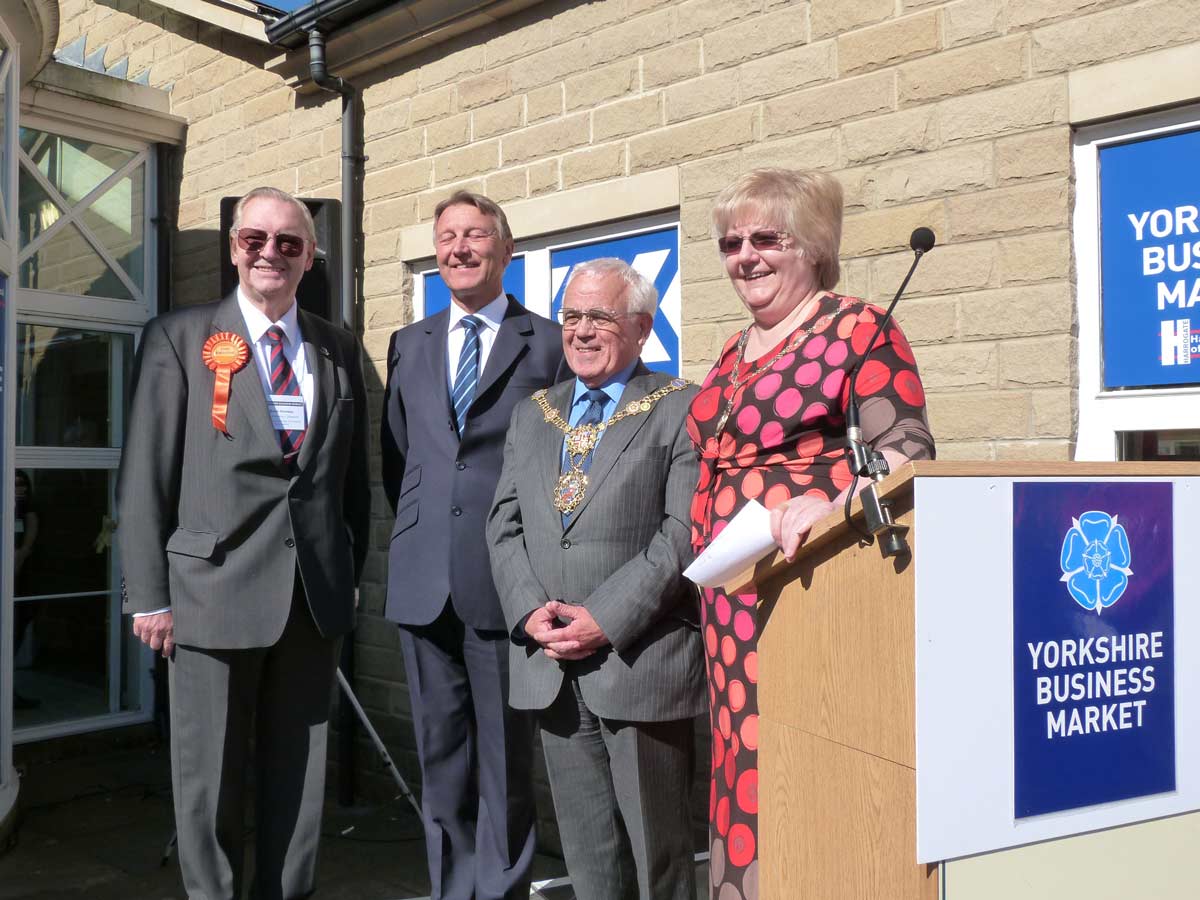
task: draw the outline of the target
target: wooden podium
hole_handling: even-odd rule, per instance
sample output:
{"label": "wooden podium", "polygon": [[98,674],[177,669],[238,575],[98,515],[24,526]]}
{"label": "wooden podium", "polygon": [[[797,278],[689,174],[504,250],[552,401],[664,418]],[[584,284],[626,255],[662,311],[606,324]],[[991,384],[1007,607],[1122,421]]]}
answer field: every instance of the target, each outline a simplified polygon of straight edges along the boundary
{"label": "wooden podium", "polygon": [[[816,525],[794,563],[775,553],[727,586],[734,590],[756,586],[760,600],[759,649],[759,859],[762,899],[777,900],[938,900],[938,865],[916,862],[915,613],[914,559],[921,550],[921,533],[908,531],[909,556],[885,560],[876,546],[862,546],[839,512]],[[879,495],[890,500],[895,520],[912,527],[915,481],[923,478],[1034,477],[1067,478],[1198,475],[1200,467],[1193,463],[1071,463],[920,462],[907,464],[879,485]]]}

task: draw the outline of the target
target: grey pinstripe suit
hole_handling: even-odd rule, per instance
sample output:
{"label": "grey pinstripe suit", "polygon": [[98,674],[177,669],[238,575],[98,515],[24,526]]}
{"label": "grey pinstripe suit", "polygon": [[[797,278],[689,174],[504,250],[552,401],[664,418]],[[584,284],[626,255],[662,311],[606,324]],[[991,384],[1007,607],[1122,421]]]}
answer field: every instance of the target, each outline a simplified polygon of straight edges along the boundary
{"label": "grey pinstripe suit", "polygon": [[[691,559],[689,511],[699,469],[685,426],[686,411],[697,389],[693,385],[662,398],[651,411],[611,425],[594,451],[587,494],[565,529],[550,497],[559,472],[563,438],[530,399],[516,406],[508,433],[504,466],[488,528],[493,574],[514,642],[510,652],[510,704],[538,711],[568,866],[578,897],[690,897],[693,891],[688,803],[692,756],[692,717],[704,711],[704,672],[695,593],[679,574]],[[536,643],[522,641],[524,618],[553,598],[585,606],[612,643],[583,660],[561,663],[548,658]],[[668,376],[652,373],[639,363],[618,404],[619,409],[670,381]],[[550,389],[548,399],[566,418],[575,383],[567,382]],[[591,718],[603,734],[603,750],[584,733]]]}

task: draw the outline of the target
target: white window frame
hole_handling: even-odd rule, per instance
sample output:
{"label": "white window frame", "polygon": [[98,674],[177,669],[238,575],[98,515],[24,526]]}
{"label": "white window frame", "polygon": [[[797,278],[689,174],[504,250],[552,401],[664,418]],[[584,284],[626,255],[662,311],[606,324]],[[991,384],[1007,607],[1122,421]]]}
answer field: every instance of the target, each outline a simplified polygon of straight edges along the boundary
{"label": "white window frame", "polygon": [[1119,435],[1123,432],[1200,429],[1200,386],[1143,389],[1105,390],[1102,381],[1102,348],[1100,276],[1099,150],[1108,145],[1200,127],[1200,104],[1182,108],[1134,117],[1078,129],[1074,137],[1073,153],[1076,176],[1076,200],[1072,226],[1076,261],[1078,333],[1078,432],[1074,459],[1082,461],[1117,461],[1119,451]]}

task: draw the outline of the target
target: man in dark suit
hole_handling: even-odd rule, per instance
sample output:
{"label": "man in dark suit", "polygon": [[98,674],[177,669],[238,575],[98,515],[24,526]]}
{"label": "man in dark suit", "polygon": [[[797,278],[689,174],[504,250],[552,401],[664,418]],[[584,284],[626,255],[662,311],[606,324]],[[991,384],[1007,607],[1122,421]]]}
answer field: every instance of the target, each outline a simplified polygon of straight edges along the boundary
{"label": "man in dark suit", "polygon": [[577,266],[566,288],[561,314],[566,358],[577,377],[517,405],[507,437],[503,470],[488,526],[493,571],[513,641],[510,657],[512,705],[537,712],[565,857],[575,895],[582,900],[690,900],[694,896],[690,804],[693,763],[693,717],[705,710],[703,662],[696,593],[680,574],[691,560],[689,507],[698,478],[697,457],[684,425],[695,385],[647,370],[638,357],[653,324],[657,293],[649,282],[620,259],[600,259]]}
{"label": "man in dark suit", "polygon": [[458,191],[435,209],[434,240],[440,273],[453,298],[449,309],[394,333],[390,344],[382,433],[384,487],[396,514],[390,543],[387,618],[399,623],[422,775],[422,805],[433,897],[448,900],[487,900],[528,896],[534,841],[535,811],[531,778],[533,726],[529,716],[508,706],[507,629],[490,573],[484,527],[500,471],[504,436],[515,403],[565,376],[559,326],[526,310],[503,292],[503,275],[513,253],[513,239],[502,209],[484,196]]}
{"label": "man in dark suit", "polygon": [[312,219],[304,205],[284,192],[261,187],[244,196],[235,209],[229,248],[240,278],[237,291],[222,301],[165,313],[146,324],[135,365],[132,405],[119,478],[117,535],[126,585],[125,611],[133,614],[135,635],[170,659],[172,773],[181,866],[188,897],[227,900],[242,896],[245,773],[253,765],[257,789],[255,895],[258,900],[306,897],[313,891],[323,797],[328,714],[340,641],[354,625],[355,587],[366,555],[369,520],[368,418],[359,346],[351,334],[297,308],[294,294],[316,250]]}

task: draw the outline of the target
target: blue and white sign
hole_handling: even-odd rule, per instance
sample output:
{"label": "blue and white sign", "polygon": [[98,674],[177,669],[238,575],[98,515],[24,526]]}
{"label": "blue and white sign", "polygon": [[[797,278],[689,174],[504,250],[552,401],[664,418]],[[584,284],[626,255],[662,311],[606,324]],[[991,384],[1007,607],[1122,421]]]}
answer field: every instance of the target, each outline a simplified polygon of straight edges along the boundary
{"label": "blue and white sign", "polygon": [[[532,311],[553,318],[558,314],[567,280],[573,268],[584,261],[604,257],[616,257],[624,260],[654,284],[659,294],[659,305],[652,332],[643,349],[642,360],[650,369],[676,375],[681,373],[681,297],[678,226],[673,224],[636,233],[565,244],[531,243],[521,246],[505,273],[504,288]],[[447,307],[450,301],[449,292],[435,266],[417,272],[416,315],[420,318],[434,314]]]}
{"label": "blue and white sign", "polygon": [[1101,230],[1100,234],[1104,388],[1119,388],[1200,383],[1200,131],[1194,130],[1100,148],[1099,153]]}
{"label": "blue and white sign", "polygon": [[1172,487],[1170,483],[1042,483],[1013,484],[1013,631],[1014,815],[1020,818],[1172,791],[1176,787]]}

